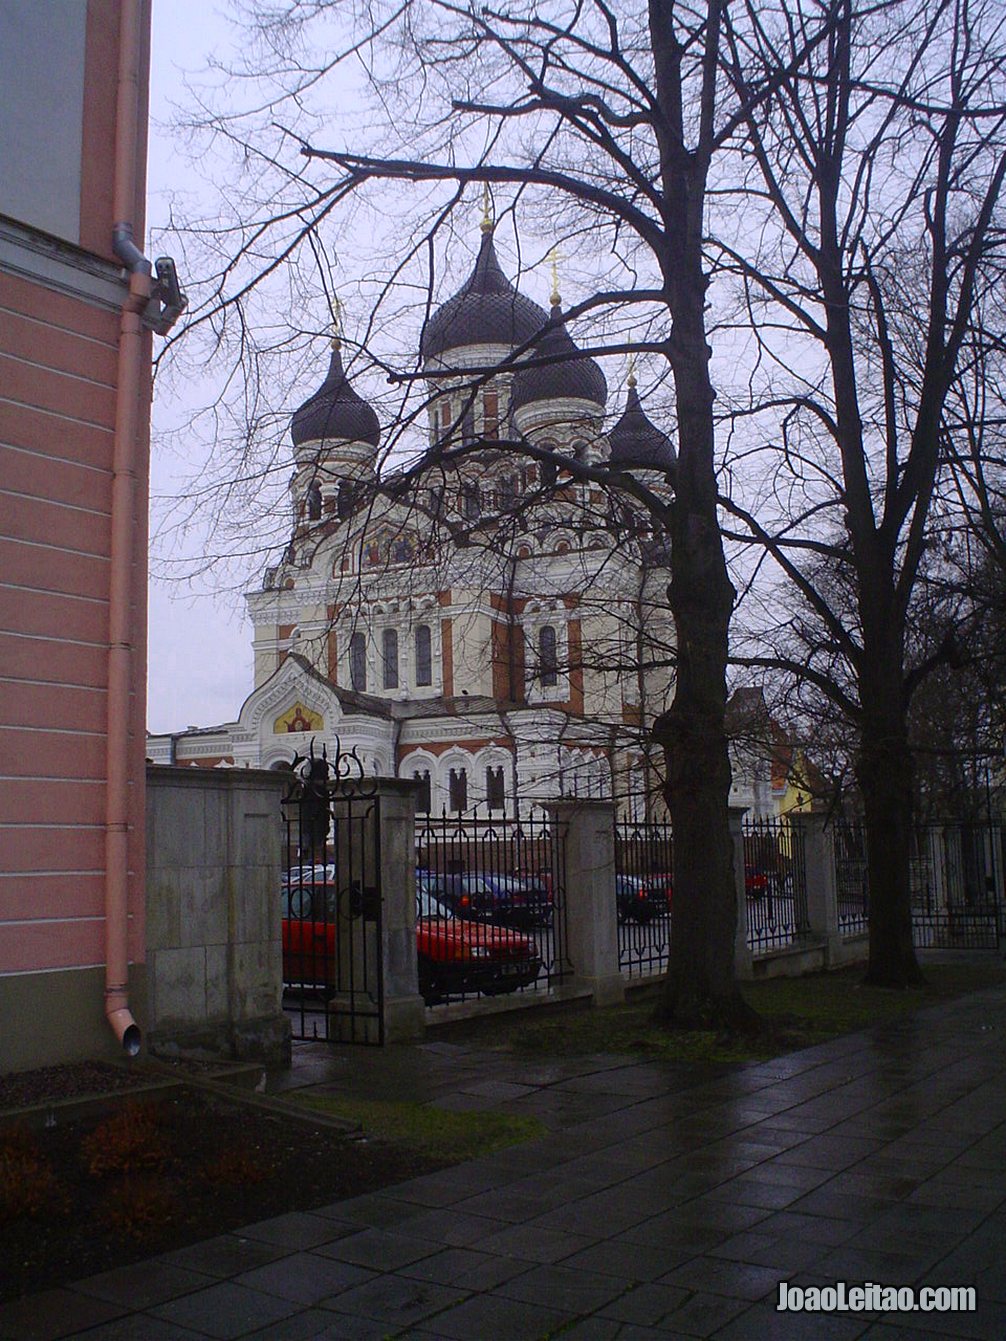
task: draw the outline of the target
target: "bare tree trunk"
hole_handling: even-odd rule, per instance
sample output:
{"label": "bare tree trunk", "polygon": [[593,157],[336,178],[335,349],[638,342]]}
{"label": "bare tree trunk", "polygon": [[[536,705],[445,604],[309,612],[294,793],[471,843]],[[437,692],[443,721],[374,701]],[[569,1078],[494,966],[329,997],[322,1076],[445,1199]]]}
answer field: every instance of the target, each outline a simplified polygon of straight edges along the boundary
{"label": "bare tree trunk", "polygon": [[705,31],[705,60],[698,139],[694,152],[685,152],[681,131],[686,119],[682,78],[684,50],[675,37],[673,0],[650,0],[650,25],[662,126],[659,133],[666,245],[660,259],[673,326],[667,352],[676,392],[679,457],[671,529],[672,579],[668,594],[676,631],[677,673],[673,703],[654,728],[666,760],[666,795],[674,833],[674,916],[668,979],[660,1015],[679,1026],[738,1026],[756,1018],[741,996],[735,978],[736,885],[729,821],[730,768],[725,725],[728,631],[736,593],[728,577],[718,513],[710,352],[705,322],[707,283],[702,247],[707,174],[712,151],[722,0],[708,0]]}
{"label": "bare tree trunk", "polygon": [[864,668],[860,682],[862,725],[857,761],[857,775],[863,798],[867,837],[870,943],[867,981],[873,985],[901,988],[919,984],[924,980],[913,947],[910,880],[913,807],[913,758],[909,743],[903,679],[903,657],[896,631],[889,626],[864,643]]}
{"label": "bare tree trunk", "polygon": [[[734,946],[737,913],[736,888],[728,806],[731,775],[724,727],[726,631],[734,594],[723,569],[705,587],[707,601],[698,603],[674,582],[670,593],[679,639],[678,675],[673,706],[657,723],[656,732],[665,753],[666,794],[674,831],[674,915],[668,978],[661,1014],[679,1026],[742,1026],[754,1017],[741,996],[735,979]],[[709,571],[711,556],[701,554],[702,544],[690,545],[688,562]]]}

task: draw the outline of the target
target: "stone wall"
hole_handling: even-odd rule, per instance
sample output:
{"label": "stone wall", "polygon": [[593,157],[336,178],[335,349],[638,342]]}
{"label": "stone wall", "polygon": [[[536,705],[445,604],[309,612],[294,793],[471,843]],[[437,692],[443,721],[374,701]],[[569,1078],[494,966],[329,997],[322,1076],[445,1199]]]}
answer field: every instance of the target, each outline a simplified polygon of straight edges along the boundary
{"label": "stone wall", "polygon": [[206,770],[150,766],[147,776],[147,1048],[160,1056],[230,1057],[280,1062],[289,1056],[289,1023],[283,1016],[280,926],[281,819],[279,806],[288,780],[279,772],[230,769]]}

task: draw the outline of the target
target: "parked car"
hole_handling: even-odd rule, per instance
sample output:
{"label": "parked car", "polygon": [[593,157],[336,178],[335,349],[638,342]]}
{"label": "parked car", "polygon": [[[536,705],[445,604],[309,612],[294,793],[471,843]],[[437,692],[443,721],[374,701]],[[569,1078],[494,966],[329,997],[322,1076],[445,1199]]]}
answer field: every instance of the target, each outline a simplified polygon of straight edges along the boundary
{"label": "parked car", "polygon": [[763,865],[748,863],[745,867],[745,890],[747,897],[757,900],[767,895],[778,895],[787,891],[787,886],[792,884],[791,878],[783,876],[777,869],[766,869]]}
{"label": "parked car", "polygon": [[299,873],[282,889],[282,971],[284,984],[311,990],[334,989],[336,972],[335,959],[335,939],[338,916],[338,892],[334,884],[310,883],[301,879]]}
{"label": "parked car", "polygon": [[511,930],[454,916],[448,907],[425,891],[417,891],[417,950],[420,992],[428,1005],[450,996],[479,992],[492,995],[510,992],[533,983],[540,973],[541,959],[536,948],[528,938]]}
{"label": "parked car", "polygon": [[554,902],[554,883],[551,871],[537,869],[527,866],[517,868],[514,873],[522,879],[535,884],[540,884],[545,890],[550,902]]}
{"label": "parked car", "polygon": [[322,884],[335,882],[336,876],[336,868],[333,862],[326,864],[304,865],[291,867],[282,877],[283,885],[300,884]]}
{"label": "parked car", "polygon": [[619,922],[645,922],[668,913],[671,905],[671,877],[660,875],[642,876],[638,875],[618,874],[615,880],[617,916]]}
{"label": "parked car", "polygon": [[470,917],[525,928],[550,926],[553,915],[553,907],[550,895],[542,882],[513,875],[483,873],[445,876],[441,900],[460,916]]}
{"label": "parked car", "polygon": [[416,872],[416,891],[424,890],[434,896],[455,916],[468,919],[491,920],[495,905],[495,900],[492,891],[481,876],[470,874],[441,874],[421,869]]}
{"label": "parked car", "polygon": [[[531,984],[541,969],[541,958],[532,941],[516,932],[456,916],[427,889],[417,883],[417,917],[416,930],[420,993],[429,1004],[460,993],[503,994]],[[340,913],[345,911],[334,885],[300,883],[288,885],[283,892],[282,944],[284,984],[290,988],[319,992],[335,989],[337,941]]]}

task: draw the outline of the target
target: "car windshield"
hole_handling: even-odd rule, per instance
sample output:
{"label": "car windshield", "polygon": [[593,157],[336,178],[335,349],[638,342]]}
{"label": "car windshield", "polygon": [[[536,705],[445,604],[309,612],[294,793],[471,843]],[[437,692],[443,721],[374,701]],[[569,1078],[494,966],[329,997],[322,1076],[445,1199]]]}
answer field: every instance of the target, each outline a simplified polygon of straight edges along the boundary
{"label": "car windshield", "polygon": [[284,884],[295,885],[332,883],[335,879],[335,865],[323,865],[294,867],[284,874],[283,879]]}
{"label": "car windshield", "polygon": [[446,919],[452,916],[449,910],[425,888],[417,888],[417,915],[422,918],[439,918]]}
{"label": "car windshield", "polygon": [[469,875],[460,878],[460,887],[463,891],[468,893],[483,894],[491,891],[490,887],[482,877]]}

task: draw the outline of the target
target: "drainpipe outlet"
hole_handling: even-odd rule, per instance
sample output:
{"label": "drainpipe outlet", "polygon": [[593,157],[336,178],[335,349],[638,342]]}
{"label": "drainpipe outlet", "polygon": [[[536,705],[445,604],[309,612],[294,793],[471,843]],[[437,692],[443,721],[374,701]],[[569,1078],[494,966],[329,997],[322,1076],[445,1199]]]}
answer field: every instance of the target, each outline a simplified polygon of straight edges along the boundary
{"label": "drainpipe outlet", "polygon": [[106,1018],[128,1057],[135,1057],[139,1054],[141,1046],[141,1032],[130,1010],[124,1006],[113,1006],[110,1001],[106,1009]]}

